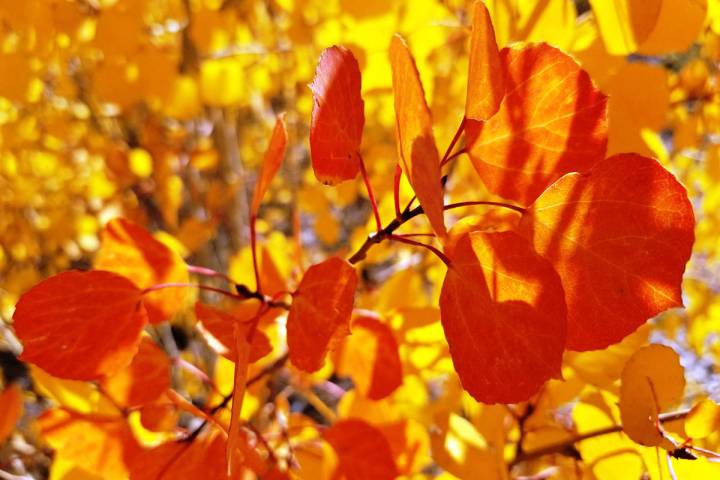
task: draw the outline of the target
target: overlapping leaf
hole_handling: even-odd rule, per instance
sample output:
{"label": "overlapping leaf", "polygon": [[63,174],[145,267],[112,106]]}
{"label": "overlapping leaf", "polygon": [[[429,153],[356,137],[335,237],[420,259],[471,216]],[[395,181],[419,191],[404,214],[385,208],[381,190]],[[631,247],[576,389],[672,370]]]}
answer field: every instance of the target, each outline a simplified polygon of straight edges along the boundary
{"label": "overlapping leaf", "polygon": [[397,478],[397,470],[388,441],[379,430],[363,421],[354,419],[339,421],[323,432],[323,437],[333,448],[338,456],[338,469],[344,478],[355,480],[376,479],[380,480]]}
{"label": "overlapping leaf", "polygon": [[332,46],[322,52],[313,82],[310,86],[314,99],[310,135],[310,144],[312,163],[315,174],[319,181],[331,185],[347,180],[354,179],[360,171],[360,148],[364,123],[364,105],[361,95],[361,80],[359,66],[351,51],[342,46]]}
{"label": "overlapping leaf", "polygon": [[[247,308],[237,309],[233,312],[228,312],[197,302],[195,306],[196,316],[202,327],[211,336],[207,337],[214,349],[232,361],[237,358],[235,334],[237,328],[246,337],[253,323],[261,320],[265,316],[274,315],[270,312],[264,312],[259,302],[252,300],[244,302],[249,304]],[[256,330],[253,335],[249,356],[249,362],[254,362],[268,354],[272,349],[269,339],[262,331]]]}
{"label": "overlapping leaf", "polygon": [[36,364],[56,377],[79,380],[95,380],[115,373],[129,365],[137,351],[141,332],[147,322],[147,315],[141,301],[142,293],[131,281],[117,274],[104,271],[68,271],[49,278],[35,286],[23,295],[17,304],[13,318],[15,331],[24,348],[21,358],[25,361]]}
{"label": "overlapping leaf", "polygon": [[468,151],[474,166],[483,181],[490,191],[505,198],[526,205],[531,203],[548,186],[563,174],[574,171],[585,171],[604,157],[607,141],[606,96],[597,89],[590,78],[570,56],[544,43],[503,49],[501,53],[502,64],[505,71],[506,94],[498,112],[486,122],[466,121]]}
{"label": "overlapping leaf", "polygon": [[441,185],[440,160],[432,129],[432,117],[425,98],[424,91],[414,59],[405,41],[397,34],[392,40],[390,51],[396,119],[396,127],[400,164],[428,218],[435,233],[443,238],[446,234],[443,212],[443,198]]}
{"label": "overlapping leaf", "polygon": [[465,389],[477,400],[486,403],[511,403],[525,400],[537,391],[546,380],[559,377],[563,351],[565,346],[566,312],[563,292],[559,277],[548,261],[534,252],[530,244],[515,232],[482,233],[474,232],[466,235],[457,242],[440,296],[441,319],[455,368]]}
{"label": "overlapping leaf", "polygon": [[473,23],[470,47],[469,65],[465,116],[470,119],[481,121],[487,120],[498,111],[505,93],[504,69],[502,63],[489,13],[483,1],[478,0],[473,5]]}
{"label": "overlapping leaf", "polygon": [[312,372],[321,368],[327,351],[333,348],[335,343],[349,333],[349,326],[357,280],[355,269],[348,262],[336,257],[332,257],[318,264],[311,266],[305,273],[294,295],[287,321],[287,337],[290,360],[298,368],[305,371]]}
{"label": "overlapping leaf", "polygon": [[694,215],[684,187],[655,160],[633,154],[622,154],[598,162],[588,174],[569,173],[554,184],[529,208],[520,225],[520,232],[532,242],[536,250],[553,264],[563,283],[568,311],[568,348],[581,351],[603,348],[622,339],[659,312],[682,304],[680,287],[685,265],[689,258],[694,238]]}

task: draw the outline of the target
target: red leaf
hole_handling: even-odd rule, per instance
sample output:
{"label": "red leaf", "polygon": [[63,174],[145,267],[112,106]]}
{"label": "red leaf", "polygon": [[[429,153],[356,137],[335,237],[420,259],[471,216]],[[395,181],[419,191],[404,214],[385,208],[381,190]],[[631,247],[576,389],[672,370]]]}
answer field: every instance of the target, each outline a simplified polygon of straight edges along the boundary
{"label": "red leaf", "polygon": [[375,318],[367,316],[362,316],[354,319],[352,326],[352,334],[348,336],[343,346],[341,358],[338,364],[338,370],[341,375],[347,375],[352,377],[356,387],[364,395],[373,400],[379,400],[386,397],[402,384],[402,366],[398,350],[398,345],[392,330],[387,324]]}
{"label": "red leaf", "polygon": [[140,343],[139,350],[128,367],[100,381],[103,391],[110,395],[117,404],[126,407],[135,407],[148,404],[160,398],[170,386],[170,360],[163,350],[158,347],[149,337],[143,337]]}
{"label": "red leaf", "polygon": [[364,103],[361,96],[361,80],[359,66],[351,51],[342,46],[332,46],[322,52],[311,88],[314,100],[310,136],[310,146],[313,169],[318,180],[326,184],[334,184],[347,180],[353,179],[358,175],[360,167],[360,148],[364,123]]}
{"label": "red leaf", "polygon": [[694,242],[694,215],[684,187],[655,160],[635,154],[621,154],[599,162],[588,174],[569,174],[560,179],[538,198],[521,221],[520,232],[534,244],[536,250],[551,262],[560,275],[564,287],[568,311],[568,348],[581,351],[604,348],[620,340],[658,313],[681,304],[681,279]]}
{"label": "red leaf", "polygon": [[266,150],[260,175],[255,188],[251,209],[251,216],[256,216],[261,202],[270,184],[280,167],[285,154],[287,141],[287,134],[285,125],[284,114],[280,114],[277,118],[268,149]]}
{"label": "red leaf", "polygon": [[129,365],[137,351],[140,340],[140,334],[147,321],[147,315],[141,302],[142,292],[129,280],[119,275],[104,271],[68,271],[49,278],[38,284],[22,295],[16,306],[14,317],[14,329],[24,348],[21,359],[37,365],[52,375],[62,378],[80,380],[93,380],[113,374]]}
{"label": "red leaf", "polygon": [[287,337],[290,361],[298,368],[311,373],[321,368],[327,351],[334,347],[335,342],[349,333],[349,326],[357,280],[355,269],[343,259],[332,257],[321,263],[311,266],[305,273],[294,295],[287,321]]}
{"label": "red leaf", "polygon": [[[178,255],[156,239],[142,227],[126,219],[119,218],[109,221],[102,232],[102,244],[95,260],[95,268],[114,272],[126,277],[142,289],[165,283],[188,283],[188,276],[186,264]],[[187,295],[186,288],[167,288],[146,294],[144,300],[151,323],[158,323],[166,320],[183,306]]]}
{"label": "red leaf", "polygon": [[338,468],[341,474],[348,480],[361,480],[372,479],[376,480],[393,479],[398,475],[388,440],[378,429],[360,420],[340,420],[331,427],[323,432],[324,439],[333,447],[338,457]]}
{"label": "red leaf", "polygon": [[396,119],[396,129],[402,169],[413,188],[435,233],[443,238],[447,235],[444,223],[440,160],[432,130],[431,114],[426,101],[424,91],[414,59],[405,41],[399,35],[395,35],[392,40],[390,51]]}
{"label": "red leaf", "polygon": [[440,298],[441,319],[455,368],[465,389],[477,400],[484,403],[513,403],[526,400],[540,389],[545,381],[553,377],[558,378],[565,344],[566,312],[560,279],[548,261],[536,254],[529,243],[514,232],[483,233],[474,231],[462,237],[456,244],[451,266],[446,275]]}
{"label": "red leaf", "polygon": [[23,411],[23,395],[21,390],[15,385],[10,385],[0,392],[0,412],[3,412],[0,416],[0,446],[2,446],[6,439],[11,435],[22,415]]}
{"label": "red leaf", "polygon": [[499,111],[488,122],[466,121],[468,151],[476,170],[490,191],[507,199],[528,205],[550,184],[567,172],[588,170],[595,162],[604,158],[607,141],[607,97],[597,89],[588,75],[572,58],[559,50],[544,43],[504,49],[500,54],[505,70],[506,94]]}
{"label": "red leaf", "polygon": [[[196,317],[203,327],[211,336],[209,338],[211,346],[221,354],[230,360],[235,361],[237,357],[234,325],[238,324],[241,328],[241,334],[246,336],[251,325],[257,317],[262,304],[254,300],[248,300],[242,304],[249,303],[248,307],[229,313],[213,307],[197,302],[195,306]],[[272,347],[268,338],[262,331],[256,330],[250,347],[249,358],[250,363],[254,362],[271,352]],[[275,312],[267,312],[259,315],[260,320],[267,315],[273,315]],[[220,345],[213,344],[218,341]]]}
{"label": "red leaf", "polygon": [[492,24],[488,10],[483,1],[477,0],[474,5],[473,12],[473,24],[470,48],[466,107],[466,118],[482,121],[491,117],[499,110],[505,91],[504,68],[502,64]]}

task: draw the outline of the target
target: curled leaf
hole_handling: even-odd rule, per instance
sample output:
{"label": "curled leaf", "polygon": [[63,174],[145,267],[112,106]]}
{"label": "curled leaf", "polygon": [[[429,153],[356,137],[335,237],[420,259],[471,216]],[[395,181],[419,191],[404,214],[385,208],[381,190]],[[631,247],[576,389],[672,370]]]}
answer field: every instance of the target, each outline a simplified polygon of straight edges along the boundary
{"label": "curled leaf", "polygon": [[22,295],[18,302],[13,316],[15,333],[23,344],[22,360],[35,364],[54,376],[67,379],[82,380],[95,380],[108,375],[112,375],[129,365],[137,351],[141,332],[147,322],[147,315],[141,301],[142,293],[130,280],[114,273],[103,271],[68,271],[49,278],[38,284]]}
{"label": "curled leaf", "polygon": [[560,280],[550,263],[534,252],[528,242],[514,232],[483,233],[473,232],[458,239],[442,288],[440,299],[441,320],[454,365],[464,388],[477,400],[484,403],[511,403],[527,400],[550,378],[559,378],[563,351],[565,346],[566,312]]}
{"label": "curled leaf", "polygon": [[341,46],[333,46],[322,51],[311,88],[314,100],[310,134],[310,148],[313,169],[318,180],[326,184],[334,184],[355,178],[360,170],[360,148],[364,123],[364,103],[361,96],[361,77],[358,63],[350,50]]}

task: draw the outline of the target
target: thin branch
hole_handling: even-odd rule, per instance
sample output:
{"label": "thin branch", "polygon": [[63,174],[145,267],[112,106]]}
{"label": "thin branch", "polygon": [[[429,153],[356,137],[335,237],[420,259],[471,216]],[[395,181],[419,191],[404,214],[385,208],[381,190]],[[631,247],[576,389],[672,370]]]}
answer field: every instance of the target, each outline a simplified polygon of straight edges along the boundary
{"label": "thin branch", "polygon": [[487,201],[467,201],[463,202],[459,202],[450,204],[444,206],[444,210],[449,210],[469,206],[483,205],[490,206],[505,208],[518,212],[522,214],[526,212],[526,209],[521,207],[506,203],[501,202]]}
{"label": "thin branch", "polygon": [[424,248],[430,251],[438,257],[446,266],[450,267],[451,262],[447,256],[434,246],[410,239],[399,235],[392,234],[388,236],[388,239],[409,245]]}
{"label": "thin branch", "polygon": [[[545,455],[563,452],[577,443],[600,436],[623,431],[623,425],[615,425],[574,436],[566,440],[549,445],[538,449],[525,452],[518,456],[511,462],[511,466],[526,461],[541,457]],[[664,423],[682,419],[686,417],[690,413],[690,409],[663,414],[659,416],[660,423]]]}
{"label": "thin branch", "polygon": [[217,271],[210,268],[194,265],[188,264],[187,266],[188,272],[207,277],[220,278],[234,285],[235,281],[228,276],[222,273]]}

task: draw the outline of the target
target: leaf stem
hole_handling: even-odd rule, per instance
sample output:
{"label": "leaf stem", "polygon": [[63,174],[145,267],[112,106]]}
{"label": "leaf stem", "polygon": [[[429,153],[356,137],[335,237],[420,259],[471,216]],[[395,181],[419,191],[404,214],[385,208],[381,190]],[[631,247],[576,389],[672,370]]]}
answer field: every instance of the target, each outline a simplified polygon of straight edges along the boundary
{"label": "leaf stem", "polygon": [[194,265],[188,264],[187,266],[188,272],[203,276],[216,278],[220,278],[234,285],[235,281],[228,276],[222,273],[217,271],[210,268]]}
{"label": "leaf stem", "polygon": [[[446,151],[442,159],[440,164],[441,168],[447,163],[451,160],[458,155],[450,155],[453,149],[464,131],[465,124],[467,119],[463,116],[463,118]],[[461,152],[465,150],[463,149]]]}
{"label": "leaf stem", "polygon": [[400,187],[402,172],[402,168],[398,162],[395,169],[393,187],[394,205],[396,218],[400,218],[401,214],[400,205]]}
{"label": "leaf stem", "polygon": [[257,256],[256,233],[256,220],[257,218],[255,213],[251,213],[249,225],[250,229],[250,236],[251,248],[253,267],[256,285],[256,290],[259,294],[262,292],[260,278]]}
{"label": "leaf stem", "polygon": [[431,245],[420,242],[400,235],[390,234],[388,237],[388,239],[409,245],[415,246],[427,249],[433,253],[449,267],[451,263],[448,257],[435,247]]}
{"label": "leaf stem", "polygon": [[480,205],[493,206],[510,209],[522,214],[526,212],[525,208],[506,203],[501,202],[489,201],[467,201],[463,202],[459,202],[450,204],[444,206],[444,210],[449,210],[463,207]]}
{"label": "leaf stem", "polygon": [[382,230],[382,222],[380,217],[378,207],[369,178],[365,165],[363,157],[358,153],[360,169],[372,208],[373,214],[375,219],[377,232],[378,231]]}

